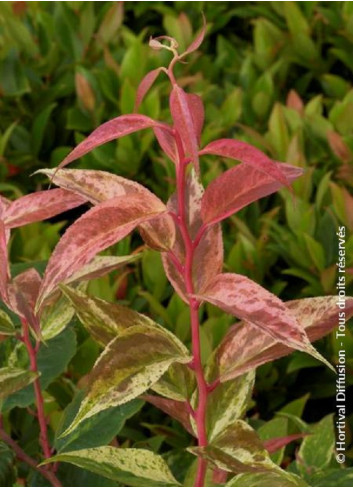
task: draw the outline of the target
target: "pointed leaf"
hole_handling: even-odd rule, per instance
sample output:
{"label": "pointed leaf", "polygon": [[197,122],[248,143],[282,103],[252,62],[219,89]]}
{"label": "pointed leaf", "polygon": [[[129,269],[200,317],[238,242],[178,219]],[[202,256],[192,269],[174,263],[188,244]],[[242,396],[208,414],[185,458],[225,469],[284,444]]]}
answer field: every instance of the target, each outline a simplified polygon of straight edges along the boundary
{"label": "pointed leaf", "polygon": [[276,471],[278,468],[271,460],[261,441],[254,430],[245,422],[241,420],[237,420],[214,438],[211,444],[205,447],[197,447],[189,448],[189,451],[208,460],[219,468],[226,471],[238,473],[247,472],[257,472]]}
{"label": "pointed leaf", "polygon": [[203,128],[205,115],[204,111],[204,107],[202,99],[198,95],[194,94],[186,94],[187,101],[192,118],[195,133],[197,137],[198,144],[200,144],[202,130]]}
{"label": "pointed leaf", "polygon": [[[215,223],[224,219],[237,212],[244,207],[261,198],[275,192],[282,187],[282,183],[271,176],[263,173],[243,163],[228,170],[218,177],[207,187],[202,200],[201,207],[202,217],[205,223]],[[297,178],[302,175],[302,169],[289,165],[281,164],[281,168],[288,182],[292,182]]]}
{"label": "pointed leaf", "polygon": [[28,370],[24,370],[19,368],[5,367],[0,369],[0,400],[5,398],[11,394],[21,389],[34,381],[38,376],[37,374]]}
{"label": "pointed leaf", "polygon": [[0,219],[3,219],[4,213],[5,215],[6,210],[9,206],[11,203],[11,201],[0,194]]}
{"label": "pointed leaf", "polygon": [[91,261],[96,254],[121,240],[126,236],[138,225],[166,211],[164,204],[156,197],[152,195],[147,199],[137,194],[127,198],[123,196],[111,199],[96,206],[88,211],[70,226],[57,245],[49,261],[44,277],[37,304],[38,310],[46,298],[60,282],[63,282],[85,265]]}
{"label": "pointed leaf", "polygon": [[333,415],[331,414],[324,417],[320,422],[315,425],[311,435],[305,438],[300,447],[298,454],[298,466],[304,473],[309,472],[318,471],[329,467],[334,454],[335,445],[336,441]]}
{"label": "pointed leaf", "polygon": [[182,88],[174,84],[170,97],[170,108],[175,128],[179,134],[184,148],[185,156],[191,159],[197,173],[199,173],[198,138],[193,116],[190,110],[189,100],[188,96]]}
{"label": "pointed leaf", "polygon": [[[223,264],[223,247],[222,232],[219,224],[208,228],[204,233],[194,253],[193,262],[193,280],[195,291],[200,291],[205,288],[210,280],[222,270]],[[185,194],[187,222],[188,229],[191,239],[195,240],[202,225],[201,212],[201,203],[204,190],[194,171],[192,171],[186,182]],[[175,289],[185,302],[188,302],[184,277],[182,271],[177,268],[171,255],[165,252],[162,256],[164,268],[167,276]],[[172,249],[173,254],[183,266],[185,263],[185,251],[183,239],[180,233],[177,231],[175,243]],[[176,194],[173,194],[168,203],[168,210],[177,213],[177,199]]]}
{"label": "pointed leaf", "polygon": [[[230,329],[215,353],[220,372],[221,381],[230,380],[247,371],[291,353],[294,350],[275,340],[268,334],[259,330],[255,325],[248,321],[236,324]],[[337,304],[339,296],[327,296],[323,297],[309,298],[291,301],[285,303],[288,310],[293,314],[297,321],[305,330],[311,342],[315,341],[329,333],[337,326],[339,309]],[[353,316],[353,298],[346,297],[346,320]]]}
{"label": "pointed leaf", "polygon": [[200,155],[211,154],[223,157],[237,160],[261,172],[282,184],[283,185],[289,185],[289,181],[282,163],[279,163],[272,160],[264,153],[255,147],[245,142],[233,139],[220,139],[210,143],[200,151]]}
{"label": "pointed leaf", "polygon": [[75,160],[81,157],[101,145],[108,142],[147,128],[159,127],[159,126],[167,128],[167,125],[158,122],[146,116],[138,114],[126,114],[113,119],[101,125],[96,129],[82,142],[60,163],[59,167],[60,169]]}
{"label": "pointed leaf", "polygon": [[161,148],[171,160],[175,163],[178,161],[177,151],[175,138],[173,134],[169,131],[161,127],[154,127],[154,133],[159,144]]}
{"label": "pointed leaf", "polygon": [[133,487],[146,486],[154,487],[157,486],[177,486],[181,485],[175,479],[161,456],[155,454],[149,450],[130,448],[117,448],[109,446],[100,447],[74,451],[57,455],[45,461],[45,463],[60,462],[64,462],[71,463],[77,466],[116,481]]}
{"label": "pointed leaf", "polygon": [[207,25],[206,24],[206,19],[204,15],[205,14],[202,14],[203,20],[203,25],[199,33],[193,41],[182,55],[184,58],[184,56],[193,52],[197,50],[203,42],[206,30]]}
{"label": "pointed leaf", "polygon": [[300,433],[298,434],[294,434],[282,437],[279,437],[266,440],[263,442],[264,446],[266,449],[270,454],[274,453],[282,448],[287,446],[291,442],[296,440],[301,439],[308,435],[308,434],[304,433]]}
{"label": "pointed leaf", "polygon": [[310,342],[303,326],[299,324],[295,317],[280,299],[257,284],[244,276],[235,274],[219,274],[197,298],[205,300],[213,304],[227,312],[234,315],[239,318],[249,321],[261,331],[268,333],[275,340],[291,348],[297,349],[308,353],[322,361],[331,368],[330,364],[317,352]]}
{"label": "pointed leaf", "polygon": [[[119,196],[137,194],[143,196],[147,199],[155,198],[154,194],[140,184],[130,180],[104,171],[86,170],[64,170],[42,169],[37,173],[43,173],[49,177],[58,186],[76,193],[87,199],[94,205]],[[141,224],[139,228],[142,235],[147,244],[153,248],[165,251],[171,248],[175,239],[175,226],[171,217],[165,214],[152,219],[149,223]]]}
{"label": "pointed leaf", "polygon": [[186,403],[182,401],[178,401],[171,399],[167,399],[162,397],[150,395],[143,395],[142,398],[167,414],[178,421],[191,435],[196,436],[191,426],[190,421],[190,414],[187,408]]}
{"label": "pointed leaf", "polygon": [[196,385],[196,380],[194,372],[184,364],[176,363],[171,365],[167,371],[159,380],[159,381],[152,386],[152,390],[161,395],[170,399],[183,402],[190,400],[195,389]]}
{"label": "pointed leaf", "polygon": [[135,108],[135,112],[137,111],[145,96],[163,69],[161,68],[162,67],[155,69],[146,74],[145,76],[140,83],[138,87],[136,95]]}
{"label": "pointed leaf", "polygon": [[15,327],[11,319],[6,312],[1,309],[0,310],[0,335],[14,335],[16,332]]}
{"label": "pointed leaf", "polygon": [[52,189],[38,192],[23,196],[12,202],[6,210],[4,218],[5,225],[10,228],[16,228],[31,223],[47,219],[81,205],[85,203],[87,199],[81,197],[63,189]]}
{"label": "pointed leaf", "polygon": [[66,435],[75,429],[82,421],[107,408],[120,405],[140,395],[147,390],[159,379],[172,363],[177,362],[186,363],[191,360],[187,350],[181,342],[168,331],[160,327],[151,327],[144,325],[131,327],[122,335],[112,340],[107,346],[95,364],[88,380],[88,392],[75,419],[63,435]]}

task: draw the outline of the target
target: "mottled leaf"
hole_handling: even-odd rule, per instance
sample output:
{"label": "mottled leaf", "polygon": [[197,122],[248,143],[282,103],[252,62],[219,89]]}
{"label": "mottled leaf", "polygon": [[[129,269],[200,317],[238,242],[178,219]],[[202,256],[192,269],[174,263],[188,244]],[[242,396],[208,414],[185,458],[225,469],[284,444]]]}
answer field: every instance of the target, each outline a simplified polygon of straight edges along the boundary
{"label": "mottled leaf", "polygon": [[161,395],[170,399],[183,402],[184,401],[189,401],[195,389],[196,384],[196,380],[194,372],[184,364],[176,363],[171,365],[165,374],[152,386],[152,390]]}
{"label": "mottled leaf", "polygon": [[8,303],[8,298],[7,287],[9,276],[8,263],[7,240],[6,231],[4,223],[1,219],[0,221],[0,297],[4,302]]}
{"label": "mottled leaf", "polygon": [[261,151],[255,147],[245,142],[233,139],[220,139],[210,143],[200,151],[200,155],[211,154],[223,157],[237,160],[245,164],[248,169],[250,165],[255,169],[277,181],[284,185],[289,185],[289,180],[284,167],[289,166],[274,161]]}
{"label": "mottled leaf", "polygon": [[73,464],[95,473],[130,486],[176,486],[180,485],[175,479],[164,461],[161,457],[148,450],[131,448],[117,448],[109,446],[100,447],[59,454],[45,461],[45,463],[60,462],[65,462]]}
{"label": "mottled leaf", "polygon": [[160,123],[146,116],[138,114],[129,114],[120,116],[102,124],[96,129],[83,141],[60,163],[59,168],[62,168],[76,159],[80,158],[100,145],[146,128],[161,127],[167,128],[168,126],[165,124]]}
{"label": "mottled leaf", "polygon": [[[242,163],[228,170],[211,182],[204,194],[201,205],[201,211],[202,217],[205,223],[216,223],[230,216],[251,203],[276,191],[283,186],[280,181],[251,167],[244,163]],[[289,165],[281,164],[282,171],[286,177],[287,181],[291,183],[297,178],[302,175],[302,169]]]}
{"label": "mottled leaf", "polygon": [[25,370],[18,368],[9,367],[5,367],[0,369],[0,400],[4,399],[14,392],[16,392],[31,383],[37,378],[37,374],[29,370]]}
{"label": "mottled leaf", "polygon": [[167,414],[171,417],[177,420],[191,435],[196,436],[191,426],[190,421],[190,413],[187,407],[186,402],[174,400],[152,395],[143,395],[142,398]]}
{"label": "mottled leaf", "polygon": [[42,305],[44,301],[60,282],[64,282],[81,268],[92,260],[96,254],[121,240],[133,230],[136,226],[165,211],[165,206],[157,197],[151,196],[147,199],[137,194],[127,198],[123,196],[112,199],[97,205],[82,216],[67,230],[59,242],[49,260],[38,299],[37,310]]}
{"label": "mottled leaf", "polygon": [[15,327],[10,317],[6,312],[1,309],[0,310],[0,335],[14,335],[15,333]]}
{"label": "mottled leaf", "polygon": [[124,334],[112,340],[107,346],[96,362],[89,376],[87,395],[81,405],[80,410],[70,427],[66,430],[65,435],[74,430],[82,421],[107,408],[120,405],[140,395],[147,390],[159,379],[172,363],[177,362],[186,363],[190,361],[190,357],[186,348],[174,335],[160,327],[150,327],[146,325],[131,326]]}
{"label": "mottled leaf", "polygon": [[75,312],[73,308],[67,298],[62,295],[52,303],[48,305],[44,309],[41,315],[40,320],[40,328],[42,337],[44,341],[48,341],[50,339],[55,337],[63,331],[73,318]]}
{"label": "mottled leaf", "polygon": [[256,283],[246,277],[241,275],[228,273],[217,275],[198,298],[209,302],[240,319],[246,320],[250,322],[262,332],[268,333],[274,339],[290,348],[297,349],[308,353],[323,362],[332,369],[332,367],[315,349],[311,344],[303,326],[300,324],[292,313],[280,299]]}
{"label": "mottled leaf", "polygon": [[154,83],[158,76],[163,70],[164,69],[160,67],[160,68],[155,69],[147,73],[140,83],[137,90],[135,104],[135,112],[137,111],[145,96],[151,87]]}
{"label": "mottled leaf", "polygon": [[276,470],[278,468],[271,460],[261,441],[258,437],[256,433],[245,421],[237,420],[214,438],[211,444],[205,447],[195,447],[189,448],[189,451],[208,460],[217,467],[223,470],[230,472],[240,473],[247,472],[263,472]]}
{"label": "mottled leaf", "polygon": [[198,137],[194,123],[194,119],[190,109],[188,94],[180,87],[174,84],[170,97],[170,108],[175,128],[180,136],[186,157],[191,159],[197,173],[199,173]]}
{"label": "mottled leaf", "polygon": [[292,473],[286,472],[282,470],[278,470],[278,472],[264,473],[249,473],[241,474],[237,475],[229,481],[226,485],[228,487],[305,487],[309,486],[304,480],[300,478],[296,475]]}
{"label": "mottled leaf", "polygon": [[[222,270],[223,262],[223,242],[221,229],[219,225],[215,225],[208,228],[203,234],[193,255],[193,283],[195,291],[200,291],[205,288],[210,280]],[[186,182],[185,196],[186,206],[187,226],[191,239],[195,240],[202,225],[201,212],[201,202],[204,190],[194,171],[192,171]],[[176,266],[170,253],[164,253],[162,256],[164,268],[167,276],[175,289],[185,302],[188,302],[186,291],[185,282],[183,274]],[[174,245],[172,248],[172,253],[179,261],[183,266],[185,263],[185,249],[183,239],[179,231],[177,231]],[[168,210],[177,214],[177,195],[173,194],[168,203]]]}
{"label": "mottled leaf", "polygon": [[[265,332],[260,332],[257,326],[248,321],[244,321],[233,326],[228,332],[215,353],[220,372],[221,380],[229,380],[247,371],[286,355],[290,354],[294,350],[281,343],[277,342],[274,338]],[[322,297],[308,298],[286,302],[285,305],[304,329],[311,342],[315,341],[329,333],[337,326],[339,309],[337,305],[338,299],[337,295]],[[347,321],[353,315],[353,298],[347,297],[345,313]]]}
{"label": "mottled leaf", "polygon": [[52,189],[50,190],[41,191],[26,195],[17,199],[10,204],[5,213],[4,218],[5,225],[10,228],[14,228],[35,222],[44,220],[83,204],[88,200],[64,189]]}
{"label": "mottled leaf", "polygon": [[322,419],[322,420],[313,427],[311,434],[304,439],[299,449],[297,462],[299,467],[303,473],[310,473],[321,470],[330,466],[331,459],[333,458],[336,439],[334,425],[333,415],[331,414]]}

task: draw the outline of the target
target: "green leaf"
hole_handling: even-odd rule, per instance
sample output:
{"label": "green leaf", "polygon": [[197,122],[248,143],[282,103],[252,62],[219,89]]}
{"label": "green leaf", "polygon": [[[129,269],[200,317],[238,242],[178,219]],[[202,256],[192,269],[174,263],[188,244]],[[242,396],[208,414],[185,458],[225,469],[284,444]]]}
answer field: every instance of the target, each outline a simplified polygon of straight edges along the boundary
{"label": "green leaf", "polygon": [[28,370],[24,370],[19,368],[5,367],[0,369],[0,399],[4,399],[11,394],[17,391],[30,384],[37,378],[37,374]]}
{"label": "green leaf", "polygon": [[10,317],[6,312],[1,309],[0,310],[0,335],[10,335],[10,336],[15,334],[15,327]]}
{"label": "green leaf", "polygon": [[[285,437],[288,433],[288,420],[276,417],[263,425],[257,430],[258,434],[262,441],[273,439],[279,437]],[[285,448],[284,447],[274,453],[270,454],[271,460],[278,465],[282,462],[284,454]]]}
{"label": "green leaf", "polygon": [[147,486],[155,487],[158,486],[177,486],[181,485],[177,482],[164,461],[161,457],[148,450],[129,448],[116,448],[109,446],[74,451],[57,455],[45,461],[45,463],[58,462],[68,462],[105,477],[134,487]]}
{"label": "green leaf", "polygon": [[54,303],[44,309],[44,311],[40,319],[40,323],[42,336],[45,341],[47,341],[53,338],[62,332],[72,319],[75,313],[74,309],[71,305],[68,300],[65,296],[61,295]]}
{"label": "green leaf", "polygon": [[14,452],[4,443],[0,441],[0,487],[14,487],[16,480],[15,457]]}
{"label": "green leaf", "polygon": [[195,389],[196,381],[194,373],[185,365],[180,363],[176,363],[171,365],[167,371],[152,387],[154,391],[163,396],[173,400],[182,401],[190,400],[191,396]]}
{"label": "green leaf", "polygon": [[107,408],[117,406],[137,397],[151,387],[167,370],[170,365],[175,362],[188,363],[191,359],[185,346],[173,335],[168,331],[156,326],[150,326],[151,321],[146,318],[145,324],[131,327],[124,334],[112,340],[107,346],[95,364],[89,378],[87,395],[81,405],[79,412],[70,426],[65,432],[64,436],[74,430],[82,421]]}
{"label": "green leaf", "polygon": [[202,457],[216,465],[220,469],[235,473],[267,471],[275,471],[279,469],[271,460],[268,453],[264,448],[261,441],[254,430],[244,421],[237,420],[214,438],[211,444],[205,447],[194,447],[187,449],[196,455]]}
{"label": "green leaf", "polygon": [[283,471],[277,471],[279,472],[263,473],[252,473],[240,474],[231,479],[226,485],[228,487],[301,487],[305,487],[309,485],[295,474],[294,474]]}
{"label": "green leaf", "polygon": [[[76,335],[72,329],[67,329],[62,333],[46,343],[48,344],[41,344],[38,354],[37,360],[40,377],[40,383],[43,390],[66,369],[67,365],[76,352]],[[11,409],[16,406],[20,407],[24,407],[28,406],[34,402],[34,392],[32,386],[27,386],[9,397],[3,404],[3,410]],[[20,345],[22,350],[26,348],[22,345]]]}
{"label": "green leaf", "polygon": [[319,472],[310,477],[310,482],[312,486],[319,487],[353,487],[353,468],[342,468],[340,469],[327,469]]}
{"label": "green leaf", "polygon": [[55,102],[49,105],[36,116],[33,123],[31,131],[31,140],[33,155],[37,156],[41,148],[44,138],[46,129],[48,125],[49,119],[52,112],[57,105]]}
{"label": "green leaf", "polygon": [[297,463],[303,473],[312,473],[313,471],[323,469],[328,467],[333,456],[335,443],[335,436],[333,420],[333,415],[328,415],[313,427],[312,434],[304,439],[300,447],[298,454],[298,461]]}
{"label": "green leaf", "polygon": [[71,403],[66,407],[57,430],[54,446],[58,452],[70,450],[85,449],[109,444],[120,431],[128,419],[141,409],[144,403],[142,400],[136,399],[119,406],[107,409],[83,421],[78,428],[65,437],[60,436],[67,429],[79,411],[79,407],[84,397],[84,392],[82,391],[76,395]]}

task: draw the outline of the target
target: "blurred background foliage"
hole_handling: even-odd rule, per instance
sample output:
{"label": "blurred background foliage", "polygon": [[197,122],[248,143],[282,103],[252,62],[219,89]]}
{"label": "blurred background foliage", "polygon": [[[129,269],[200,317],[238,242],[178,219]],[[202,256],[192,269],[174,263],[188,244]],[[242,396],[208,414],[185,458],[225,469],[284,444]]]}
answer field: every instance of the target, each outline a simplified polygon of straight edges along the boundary
{"label": "blurred background foliage", "polygon": [[[201,11],[205,14],[208,26],[205,42],[186,64],[178,66],[177,73],[184,88],[203,97],[207,114],[201,145],[220,137],[234,137],[253,144],[275,159],[303,167],[306,173],[294,186],[294,196],[286,189],[241,211],[224,226],[226,270],[244,274],[286,299],[336,293],[337,228],[346,225],[347,293],[352,293],[353,241],[353,127],[352,123],[353,103],[353,2],[103,2],[0,2],[0,191],[10,199],[48,186],[43,176],[29,177],[36,169],[56,166],[70,150],[100,123],[124,113],[132,112],[138,83],[146,72],[168,62],[169,53],[149,50],[148,37],[164,34],[176,37],[182,50],[190,43],[202,22]],[[335,376],[303,353],[296,353],[259,369],[252,412],[254,418],[268,419],[290,402],[296,400],[289,412],[313,423],[334,411]],[[90,284],[89,292],[109,300],[121,300],[157,319],[187,343],[189,339],[188,313],[166,280],[158,253],[143,248],[143,256],[139,263]],[[139,181],[165,199],[174,189],[174,171],[171,163],[161,157],[151,132],[146,131],[105,145],[79,160],[73,167],[105,170]],[[30,225],[14,233],[11,242],[11,262],[45,262],[67,223],[78,216],[76,211],[51,222]],[[79,328],[77,351],[70,364],[68,376],[52,384],[53,403],[49,415],[54,426],[64,405],[61,396],[73,397],[67,382],[76,383],[88,372],[98,354],[98,347]],[[231,324],[231,318],[207,305],[202,332],[203,351],[205,360]],[[168,121],[168,80],[161,75],[141,106],[141,112],[155,118]],[[205,185],[235,162],[203,157],[202,168]],[[176,430],[160,434],[161,415],[149,407],[149,422],[144,429],[158,445],[161,435],[174,439]],[[316,345],[335,365],[337,359],[337,342],[333,334]],[[123,255],[143,245],[134,235],[116,246],[114,251]],[[346,339],[348,373],[352,373],[353,335],[348,329]],[[134,423],[123,432],[143,445],[144,436],[134,431]],[[348,375],[348,382],[353,385],[353,375]],[[348,444],[352,435],[348,428]],[[352,448],[346,455],[353,457]]]}

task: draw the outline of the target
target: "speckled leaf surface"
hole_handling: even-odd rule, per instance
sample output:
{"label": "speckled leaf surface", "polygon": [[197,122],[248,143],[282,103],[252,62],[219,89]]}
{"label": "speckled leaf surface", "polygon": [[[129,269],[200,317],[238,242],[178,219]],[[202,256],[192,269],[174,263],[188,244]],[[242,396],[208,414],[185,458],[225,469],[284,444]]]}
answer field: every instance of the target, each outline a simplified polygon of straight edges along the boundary
{"label": "speckled leaf surface", "polygon": [[175,479],[162,457],[148,450],[129,448],[117,448],[109,446],[100,447],[70,452],[57,455],[45,462],[65,462],[73,464],[95,473],[130,486],[144,487],[167,486],[177,486],[181,485]]}
{"label": "speckled leaf surface", "polygon": [[10,335],[8,336],[14,335],[16,331],[13,323],[10,317],[6,312],[1,309],[0,310],[0,335]]}
{"label": "speckled leaf surface", "polygon": [[5,367],[0,369],[0,400],[5,398],[11,394],[21,389],[31,383],[39,376],[35,373],[30,371],[12,367]]}
{"label": "speckled leaf surface", "polygon": [[296,475],[292,473],[287,472],[280,470],[282,471],[267,473],[251,473],[241,474],[237,475],[229,481],[226,485],[228,487],[305,487],[310,486],[305,481]]}

